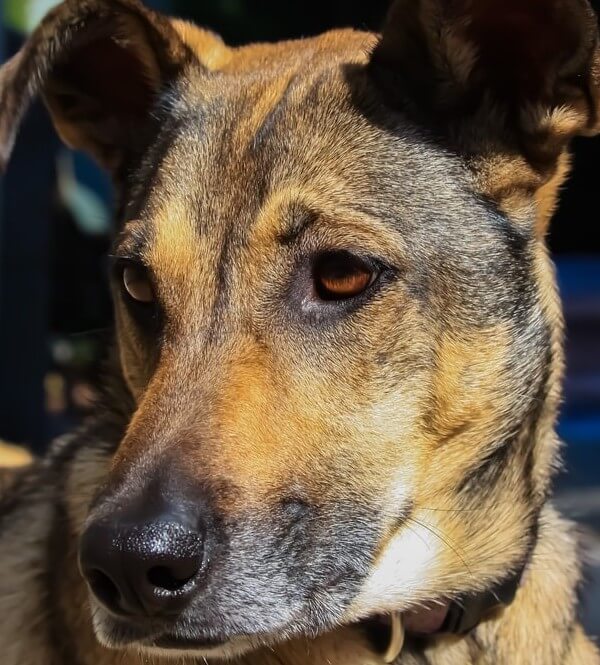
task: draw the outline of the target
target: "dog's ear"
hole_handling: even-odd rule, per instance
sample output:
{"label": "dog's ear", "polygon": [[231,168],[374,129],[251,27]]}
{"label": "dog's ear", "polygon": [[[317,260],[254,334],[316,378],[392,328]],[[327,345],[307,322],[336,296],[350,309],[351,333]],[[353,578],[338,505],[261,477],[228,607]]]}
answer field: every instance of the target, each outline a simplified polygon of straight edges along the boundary
{"label": "dog's ear", "polygon": [[113,172],[117,171],[128,151],[139,148],[157,93],[176,77],[190,57],[190,52],[167,18],[147,9],[137,0],[67,0],[50,12],[18,53],[0,69],[0,167],[5,167],[14,143],[20,121],[33,98],[41,93],[61,138],[71,147],[87,151],[104,167]]}
{"label": "dog's ear", "polygon": [[600,55],[597,19],[587,0],[396,0],[389,13],[381,39],[374,51],[369,65],[371,74],[383,89],[390,103],[400,106],[441,135],[452,147],[466,156],[473,167],[482,192],[510,208],[526,201],[526,192],[536,197],[542,208],[538,222],[542,231],[552,211],[558,186],[567,169],[566,147],[575,135],[592,135],[600,132]]}

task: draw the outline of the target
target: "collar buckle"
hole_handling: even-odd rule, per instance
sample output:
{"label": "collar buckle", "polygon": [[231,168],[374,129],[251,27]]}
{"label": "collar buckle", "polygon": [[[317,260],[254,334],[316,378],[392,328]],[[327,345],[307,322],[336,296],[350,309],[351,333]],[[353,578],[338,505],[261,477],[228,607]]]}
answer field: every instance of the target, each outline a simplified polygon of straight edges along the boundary
{"label": "collar buckle", "polygon": [[393,612],[390,616],[390,637],[388,646],[384,656],[384,662],[390,664],[394,663],[399,656],[404,646],[405,632],[401,614],[398,612]]}

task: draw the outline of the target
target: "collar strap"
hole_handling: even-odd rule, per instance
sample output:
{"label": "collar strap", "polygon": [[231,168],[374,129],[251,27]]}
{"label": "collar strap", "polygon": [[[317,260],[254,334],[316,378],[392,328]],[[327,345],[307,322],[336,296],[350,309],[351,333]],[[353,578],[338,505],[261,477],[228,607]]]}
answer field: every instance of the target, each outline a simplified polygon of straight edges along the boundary
{"label": "collar strap", "polygon": [[462,635],[467,634],[492,615],[508,606],[513,602],[522,579],[523,567],[519,572],[491,589],[480,593],[464,597],[461,601],[454,601],[449,604],[447,615],[439,631],[440,633]]}
{"label": "collar strap", "polygon": [[518,572],[488,590],[478,593],[465,595],[455,600],[406,613],[393,612],[387,618],[387,647],[384,652],[384,662],[393,664],[400,654],[404,645],[405,634],[423,638],[445,635],[466,635],[488,618],[511,604],[521,583],[525,567],[524,565]]}

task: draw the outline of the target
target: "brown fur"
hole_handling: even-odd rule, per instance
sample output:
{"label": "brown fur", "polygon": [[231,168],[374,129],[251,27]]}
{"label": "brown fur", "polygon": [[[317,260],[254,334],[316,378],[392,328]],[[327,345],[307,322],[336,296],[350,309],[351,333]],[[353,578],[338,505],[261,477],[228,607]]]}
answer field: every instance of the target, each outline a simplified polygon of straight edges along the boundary
{"label": "brown fur", "polygon": [[[229,566],[201,611],[262,619],[266,627],[246,654],[227,652],[241,663],[365,665],[383,662],[357,621],[484,591],[527,564],[515,602],[467,636],[408,643],[397,662],[403,665],[598,664],[598,653],[576,622],[576,596],[580,575],[573,528],[558,516],[548,501],[558,448],[555,426],[562,372],[562,317],[544,237],[569,165],[568,142],[574,135],[597,133],[600,65],[596,22],[587,2],[396,0],[381,37],[345,29],[298,41],[230,48],[208,31],[146,11],[136,0],[88,0],[60,5],[0,74],[0,150],[6,162],[22,112],[33,95],[42,92],[61,135],[72,145],[87,150],[112,172],[119,194],[118,231],[113,254],[146,265],[161,307],[161,317],[143,325],[124,295],[118,272],[114,280],[117,327],[116,389],[85,430],[65,444],[56,444],[47,461],[21,483],[0,539],[0,549],[35,533],[46,549],[21,564],[25,571],[42,569],[52,593],[20,610],[18,599],[0,600],[0,608],[15,618],[0,634],[1,646],[22,622],[41,626],[34,641],[22,635],[8,653],[8,665],[74,663],[139,665],[152,662],[153,654],[107,650],[95,637],[110,641],[110,619],[89,594],[77,568],[78,540],[86,525],[165,477],[201,493],[234,544],[222,556]],[[306,256],[337,248],[359,251],[392,266],[374,297],[345,313],[321,306],[307,290]],[[316,532],[286,549],[270,542],[308,526]],[[273,622],[296,601],[304,623]],[[333,595],[348,577],[357,583],[341,600]],[[52,519],[22,520],[19,515],[40,514],[55,507]],[[301,586],[317,570],[316,589]],[[310,619],[301,597],[315,603]],[[303,573],[290,573],[292,558]],[[97,72],[98,61],[113,69]]]}

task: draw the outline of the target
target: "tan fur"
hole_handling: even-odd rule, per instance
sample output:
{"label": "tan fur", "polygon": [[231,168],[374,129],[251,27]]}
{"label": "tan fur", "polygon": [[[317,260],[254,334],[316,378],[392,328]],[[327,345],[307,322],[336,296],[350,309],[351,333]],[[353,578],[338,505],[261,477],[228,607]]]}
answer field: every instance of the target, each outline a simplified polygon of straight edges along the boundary
{"label": "tan fur", "polygon": [[31,454],[23,448],[0,441],[0,467],[9,468],[14,468],[24,466],[32,462]]}
{"label": "tan fur", "polygon": [[13,445],[0,441],[0,495],[7,490],[17,477],[19,470],[31,464],[33,458],[29,452],[22,447]]}

